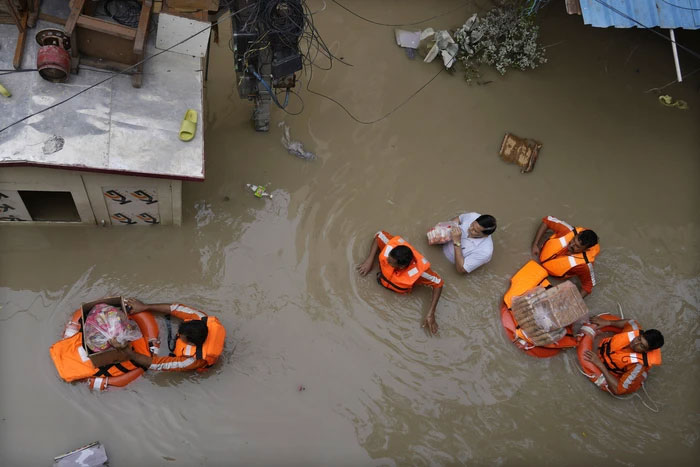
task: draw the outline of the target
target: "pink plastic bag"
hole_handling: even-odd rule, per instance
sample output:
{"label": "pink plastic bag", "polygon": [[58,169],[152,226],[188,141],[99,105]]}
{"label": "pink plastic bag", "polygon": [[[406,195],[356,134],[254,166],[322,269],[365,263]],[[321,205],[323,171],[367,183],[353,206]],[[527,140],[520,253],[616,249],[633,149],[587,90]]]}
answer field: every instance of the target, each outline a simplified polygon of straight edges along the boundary
{"label": "pink plastic bag", "polygon": [[109,343],[110,339],[114,338],[121,344],[133,341],[142,337],[142,334],[137,324],[129,319],[122,310],[106,304],[101,303],[94,306],[90,311],[85,321],[84,330],[84,335],[86,344],[92,351],[97,352],[103,351],[112,347]]}
{"label": "pink plastic bag", "polygon": [[441,222],[432,228],[427,232],[427,236],[429,245],[439,244],[443,244],[448,242],[452,239],[451,228],[457,224],[451,221],[449,222]]}

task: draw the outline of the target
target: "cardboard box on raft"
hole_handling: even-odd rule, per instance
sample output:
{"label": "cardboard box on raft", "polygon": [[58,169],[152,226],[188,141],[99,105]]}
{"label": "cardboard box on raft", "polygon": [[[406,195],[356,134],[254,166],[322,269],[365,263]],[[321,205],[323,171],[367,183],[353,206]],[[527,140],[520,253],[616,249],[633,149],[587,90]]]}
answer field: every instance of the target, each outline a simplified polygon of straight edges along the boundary
{"label": "cardboard box on raft", "polygon": [[535,345],[548,345],[557,341],[565,335],[565,327],[589,315],[589,311],[580,294],[577,287],[570,281],[565,281],[549,289],[535,287],[524,294],[513,298],[512,307],[513,314],[520,327]]}
{"label": "cardboard box on raft", "polygon": [[[127,358],[124,352],[116,349],[109,349],[99,352],[94,352],[87,346],[85,336],[83,333],[83,346],[87,354],[94,366],[99,367],[110,364],[122,362]],[[81,332],[84,332],[85,322],[90,311],[94,306],[100,303],[104,303],[115,307],[119,309],[127,316],[126,307],[123,297],[106,297],[94,301],[83,303],[81,307],[82,311],[81,322]]]}

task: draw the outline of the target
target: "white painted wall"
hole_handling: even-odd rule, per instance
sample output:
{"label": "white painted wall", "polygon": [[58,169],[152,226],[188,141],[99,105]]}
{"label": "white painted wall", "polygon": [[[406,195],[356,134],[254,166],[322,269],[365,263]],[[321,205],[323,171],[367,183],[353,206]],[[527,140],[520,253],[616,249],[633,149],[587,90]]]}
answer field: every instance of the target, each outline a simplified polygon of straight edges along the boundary
{"label": "white painted wall", "polygon": [[[165,179],[34,167],[2,167],[0,171],[0,193],[4,193],[4,197],[0,195],[0,220],[2,224],[24,224],[28,222],[44,224],[66,223],[64,222],[33,222],[16,192],[21,190],[34,191],[66,191],[71,193],[80,217],[80,224],[91,225],[102,224],[118,226],[159,225],[181,225],[182,218],[181,207],[181,181]],[[24,218],[25,222],[11,221],[10,215]],[[14,209],[9,209],[3,205],[10,206]]]}

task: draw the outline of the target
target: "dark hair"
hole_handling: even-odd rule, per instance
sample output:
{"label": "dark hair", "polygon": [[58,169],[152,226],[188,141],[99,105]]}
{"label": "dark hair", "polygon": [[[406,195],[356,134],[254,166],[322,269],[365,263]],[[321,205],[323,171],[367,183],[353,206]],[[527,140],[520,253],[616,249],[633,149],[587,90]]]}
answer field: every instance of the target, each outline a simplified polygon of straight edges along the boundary
{"label": "dark hair", "polygon": [[200,320],[192,320],[181,323],[177,332],[186,338],[190,343],[198,346],[204,343],[208,334],[208,329],[206,323]]}
{"label": "dark hair", "polygon": [[490,215],[485,214],[479,216],[475,221],[484,229],[482,234],[488,235],[492,234],[496,229],[496,219]]}
{"label": "dark hair", "polygon": [[580,232],[579,231],[578,238],[585,248],[590,248],[594,246],[598,243],[598,235],[593,231],[588,229]]}
{"label": "dark hair", "polygon": [[664,338],[662,334],[658,330],[654,329],[650,329],[643,332],[642,335],[647,342],[649,346],[648,350],[652,350],[660,348],[664,345]]}
{"label": "dark hair", "polygon": [[414,257],[412,252],[410,248],[404,245],[400,245],[395,247],[390,251],[389,255],[398,263],[398,267],[401,268],[407,267],[410,264]]}

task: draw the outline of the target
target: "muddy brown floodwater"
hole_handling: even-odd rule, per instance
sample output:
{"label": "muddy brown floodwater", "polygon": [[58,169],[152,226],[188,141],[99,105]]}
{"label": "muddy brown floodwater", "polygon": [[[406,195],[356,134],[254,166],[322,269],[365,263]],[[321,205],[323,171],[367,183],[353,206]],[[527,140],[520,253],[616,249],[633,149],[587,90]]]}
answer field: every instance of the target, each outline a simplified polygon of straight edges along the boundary
{"label": "muddy brown floodwater", "polygon": [[[228,26],[222,26],[220,45],[212,44],[207,100],[206,182],[183,185],[184,224],[179,228],[3,227],[0,231],[0,360],[0,465],[48,465],[54,456],[97,439],[105,443],[112,465],[658,465],[691,465],[699,453],[700,417],[698,347],[700,196],[699,73],[663,90],[690,103],[689,111],[660,106],[656,94],[643,92],[675,79],[670,44],[645,31],[590,28],[555,1],[538,16],[549,62],[535,71],[509,73],[484,86],[468,86],[459,75],[442,74],[391,117],[370,126],[356,123],[334,104],[301,88],[305,111],[294,117],[275,109],[269,135],[253,132],[248,103],[238,99],[234,86]],[[593,312],[614,311],[619,301],[628,316],[665,333],[664,365],[651,371],[646,392],[658,404],[658,414],[647,409],[639,398],[619,401],[595,388],[577,370],[572,352],[543,361],[526,356],[507,340],[500,325],[498,307],[511,275],[528,259],[529,244],[542,216],[550,214],[598,231],[603,249],[596,263],[598,285],[586,301]],[[180,300],[218,316],[229,331],[222,362],[206,375],[149,374],[125,389],[100,394],[59,380],[47,350],[79,303],[115,292],[153,302]],[[409,61],[394,41],[392,28],[370,25],[329,2],[315,17],[316,25],[333,52],[354,65],[315,70],[311,88],[336,98],[361,119],[372,120],[388,112],[437,72],[440,65]],[[381,289],[372,276],[360,279],[354,269],[367,253],[372,235],[381,228],[407,237],[428,257],[447,283],[438,308],[439,337],[428,337],[419,325],[431,295],[426,288],[404,297]],[[425,232],[432,224],[468,210],[491,213],[499,220],[493,261],[468,277],[460,277],[437,248],[426,245]],[[451,8],[459,1],[352,1],[354,10],[382,22],[411,22]],[[505,131],[539,139],[545,144],[534,172],[525,175],[499,159],[496,152]],[[280,145],[282,119],[319,159],[309,163],[287,154]],[[475,4],[424,25],[454,28],[480,7]],[[244,189],[244,183],[269,183],[274,199],[257,199]],[[679,30],[678,39],[700,51],[697,34]],[[700,63],[681,52],[685,72],[693,71]]]}

